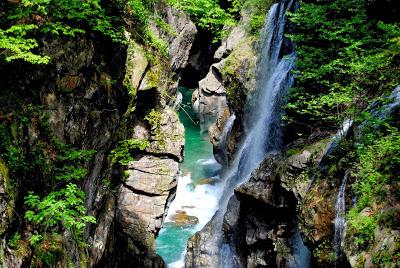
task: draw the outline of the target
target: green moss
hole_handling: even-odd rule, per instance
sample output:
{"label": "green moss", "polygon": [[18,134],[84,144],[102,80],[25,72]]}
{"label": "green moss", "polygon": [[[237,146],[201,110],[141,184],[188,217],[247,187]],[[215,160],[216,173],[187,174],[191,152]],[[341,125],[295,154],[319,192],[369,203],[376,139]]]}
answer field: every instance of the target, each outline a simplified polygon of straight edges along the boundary
{"label": "green moss", "polygon": [[[249,68],[254,68],[255,64],[255,56],[254,43],[256,39],[253,37],[247,37],[239,43],[225,60],[222,68],[221,73],[226,76],[231,76],[236,74],[240,71],[243,66],[243,62],[251,60]],[[246,76],[252,75],[251,70],[247,70]]]}
{"label": "green moss", "polygon": [[150,145],[149,141],[145,140],[135,139],[126,139],[128,140],[124,140],[120,141],[118,146],[110,152],[110,155],[112,163],[118,163],[121,165],[128,165],[130,161],[131,163],[134,159],[133,155],[135,151],[142,151],[148,147],[150,146]]}
{"label": "green moss", "polygon": [[162,68],[160,65],[156,65],[149,69],[146,74],[147,82],[147,88],[149,89],[153,88],[157,88],[162,81],[161,76],[162,78]]}
{"label": "green moss", "polygon": [[256,57],[255,52],[253,47],[255,38],[251,37],[247,37],[242,41],[234,48],[232,52],[225,60],[221,70],[221,73],[224,79],[224,85],[226,89],[227,99],[231,107],[241,107],[244,99],[248,93],[243,84],[246,80],[251,80],[254,75],[254,69],[256,61]]}
{"label": "green moss", "polygon": [[244,4],[244,9],[246,9],[251,15],[250,19],[247,25],[246,26],[247,31],[251,34],[257,36],[259,35],[260,31],[264,24],[266,15],[273,2],[274,1],[268,0],[246,0]]}
{"label": "green moss", "polygon": [[165,148],[165,139],[166,141],[165,133],[162,131],[161,126],[162,115],[161,112],[154,109],[152,109],[145,117],[144,119],[150,124],[152,133],[154,133],[156,139],[158,150],[161,150]]}
{"label": "green moss", "polygon": [[138,87],[143,74],[148,66],[148,60],[146,57],[146,53],[142,46],[141,46],[133,40],[130,40],[127,51],[127,56],[125,76],[123,82],[124,87],[127,89],[131,98],[130,105],[132,107],[134,107],[134,100],[136,96]]}
{"label": "green moss", "polygon": [[0,172],[2,176],[5,181],[5,185],[8,185],[9,178],[8,169],[4,161],[0,157]]}
{"label": "green moss", "polygon": [[286,151],[287,158],[288,157],[301,153],[303,151],[299,148],[292,148]]}

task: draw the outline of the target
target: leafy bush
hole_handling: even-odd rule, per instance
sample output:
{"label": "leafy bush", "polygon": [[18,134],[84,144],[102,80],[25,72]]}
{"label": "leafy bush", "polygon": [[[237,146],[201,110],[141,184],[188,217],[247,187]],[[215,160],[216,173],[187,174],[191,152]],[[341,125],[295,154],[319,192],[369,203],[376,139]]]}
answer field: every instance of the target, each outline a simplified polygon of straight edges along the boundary
{"label": "leafy bush", "polygon": [[355,209],[351,209],[348,214],[349,222],[348,222],[350,230],[355,238],[354,243],[358,246],[365,249],[369,245],[373,243],[374,237],[374,231],[377,226],[375,217],[371,215],[370,216],[361,214]]}
{"label": "leafy bush", "polygon": [[289,123],[298,123],[323,128],[334,128],[346,117],[354,118],[365,106],[370,98],[393,89],[397,83],[400,72],[399,63],[399,43],[400,29],[399,24],[387,24],[368,18],[364,0],[340,0],[319,2],[303,0],[295,14],[291,14],[290,19],[296,28],[296,34],[290,36],[296,43],[296,50],[298,55],[295,86],[289,94],[287,107],[288,119]]}
{"label": "leafy bush", "polygon": [[[25,220],[29,223],[34,234],[30,237],[30,244],[34,249],[34,259],[49,264],[54,264],[60,253],[61,239],[60,234],[66,230],[70,231],[78,247],[84,248],[83,229],[86,223],[94,223],[95,219],[91,216],[87,216],[84,204],[85,194],[77,185],[77,181],[86,177],[88,171],[85,167],[92,158],[95,150],[79,150],[61,142],[53,135],[47,122],[47,118],[40,106],[28,105],[23,105],[14,111],[12,119],[0,122],[0,158],[4,159],[9,169],[10,189],[20,195],[25,195],[25,207],[16,213],[25,212]],[[17,234],[9,240],[10,246],[27,250],[28,243]],[[38,135],[29,145],[26,144],[27,134],[21,129],[29,129]]]}
{"label": "leafy bush", "polygon": [[[95,223],[96,221],[94,217],[90,216],[86,216],[86,209],[84,206],[84,200],[85,194],[76,184],[70,183],[65,187],[58,191],[51,192],[50,194],[41,199],[39,196],[30,191],[25,200],[25,204],[30,210],[26,211],[25,218],[39,227],[43,228],[44,235],[55,231],[60,224],[65,229],[71,231],[76,241],[82,241],[83,229],[86,223]],[[38,239],[34,237],[31,242],[36,243]]]}
{"label": "leafy bush", "polygon": [[382,120],[372,117],[367,113],[366,115],[367,119],[364,123],[358,143],[356,145],[356,151],[358,158],[358,162],[355,166],[356,169],[353,175],[356,179],[352,186],[353,190],[357,196],[357,201],[354,207],[348,212],[349,224],[350,230],[356,239],[355,243],[363,248],[371,245],[374,239],[374,231],[377,226],[387,226],[391,228],[399,224],[394,219],[399,212],[395,209],[389,209],[378,214],[374,207],[379,207],[390,199],[390,188],[397,183],[397,174],[400,169],[400,157],[398,152],[400,151],[400,131],[396,125],[396,121],[389,118]]}
{"label": "leafy bush", "polygon": [[150,144],[147,140],[129,139],[127,140],[120,141],[118,147],[112,150],[110,155],[111,155],[112,164],[113,163],[118,163],[122,165],[128,165],[129,163],[130,162],[134,160],[133,156],[132,151],[137,149],[142,150],[146,149]]}
{"label": "leafy bush", "polygon": [[194,23],[201,28],[206,29],[213,33],[215,37],[215,41],[222,39],[226,34],[224,27],[230,26],[234,26],[236,22],[233,14],[236,12],[240,5],[234,5],[239,1],[235,1],[233,6],[234,8],[230,10],[232,12],[229,12],[221,7],[218,0],[198,0],[194,1],[190,0],[168,0],[167,2],[176,8],[184,11],[188,13],[191,17]]}
{"label": "leafy bush", "polygon": [[46,64],[51,60],[49,56],[38,55],[34,49],[39,46],[38,42],[34,37],[41,34],[45,34],[73,36],[84,33],[86,29],[97,32],[117,42],[123,41],[122,28],[116,29],[122,23],[115,23],[115,18],[106,14],[105,8],[101,6],[100,0],[24,0],[20,1],[4,3],[6,12],[2,12],[1,16],[0,31],[0,49],[4,50],[5,60],[9,61],[21,59],[33,64]]}
{"label": "leafy bush", "polygon": [[32,24],[28,24],[24,25],[14,25],[9,28],[5,30],[0,29],[0,49],[6,49],[5,60],[8,62],[18,59],[22,59],[30,63],[35,64],[47,64],[50,58],[47,56],[41,56],[33,53],[31,50],[39,46],[35,39],[26,37],[28,32],[37,29],[37,26]]}

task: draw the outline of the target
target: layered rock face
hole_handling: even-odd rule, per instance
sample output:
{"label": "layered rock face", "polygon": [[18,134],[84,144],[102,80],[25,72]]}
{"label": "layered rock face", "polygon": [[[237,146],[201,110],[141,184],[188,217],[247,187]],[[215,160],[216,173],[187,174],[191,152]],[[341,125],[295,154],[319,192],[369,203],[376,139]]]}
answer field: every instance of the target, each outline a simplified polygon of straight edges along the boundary
{"label": "layered rock face", "polygon": [[[116,265],[122,267],[129,266],[133,263],[141,267],[164,267],[164,261],[155,254],[155,239],[166,215],[169,204],[174,197],[176,189],[176,181],[179,171],[179,163],[183,161],[184,129],[178,118],[176,113],[170,106],[174,105],[176,97],[176,91],[180,70],[186,66],[191,46],[196,34],[196,28],[186,15],[169,7],[159,6],[160,13],[178,35],[171,36],[154,26],[154,31],[161,37],[168,41],[169,47],[169,62],[149,62],[145,56],[144,49],[136,43],[132,42],[128,48],[127,67],[125,82],[137,95],[136,113],[129,116],[127,123],[128,128],[125,133],[125,138],[150,141],[149,146],[139,155],[135,156],[135,160],[129,163],[123,174],[116,198],[115,217],[113,225],[115,233],[108,245],[105,256],[100,262],[102,266]],[[176,76],[175,80],[168,79],[171,76]]]}
{"label": "layered rock face", "polygon": [[220,62],[212,65],[209,72],[205,78],[199,82],[199,88],[194,91],[192,98],[193,108],[199,115],[200,119],[200,123],[203,129],[203,130],[208,128],[208,126],[215,122],[216,119],[220,112],[224,110],[227,106],[226,99],[226,94],[225,89],[222,84],[222,79],[220,71],[221,66]]}
{"label": "layered rock face", "polygon": [[[3,64],[0,68],[1,74],[9,78],[4,88],[16,88],[23,93],[30,90],[37,92],[38,98],[30,101],[35,105],[42,105],[48,117],[48,123],[52,133],[61,141],[77,148],[97,150],[92,160],[87,164],[89,175],[82,181],[81,185],[86,194],[85,204],[90,214],[98,220],[87,229],[85,235],[89,244],[86,257],[77,248],[72,245],[65,249],[60,265],[73,265],[78,267],[83,263],[89,267],[161,267],[165,265],[162,259],[156,255],[154,239],[162,225],[170,202],[174,196],[179,166],[183,159],[184,129],[172,107],[176,99],[176,91],[180,70],[186,66],[192,44],[197,32],[195,27],[186,14],[165,6],[158,6],[160,16],[162,16],[176,34],[169,34],[155,26],[153,32],[166,40],[169,47],[169,57],[158,61],[148,61],[144,47],[130,39],[128,17],[126,36],[130,46],[112,44],[92,36],[83,36],[79,38],[64,40],[60,38],[44,40],[44,54],[52,55],[52,63],[48,66],[36,69],[32,72],[31,67],[23,65],[19,71],[8,68]],[[127,139],[146,139],[150,145],[139,154],[124,168],[113,165],[109,156],[112,149],[118,146],[118,142]],[[6,166],[0,161],[1,232],[11,228],[10,224],[15,216],[8,213],[9,206],[15,207],[12,195],[8,193]],[[22,256],[6,248],[2,248],[5,267],[19,267],[29,265],[30,251]],[[23,132],[23,139],[32,144],[41,139],[41,132],[32,128]],[[40,185],[31,187],[28,181],[11,190],[24,197],[26,189],[40,192]],[[156,115],[155,119],[147,116],[153,109]],[[16,200],[19,207],[23,200]],[[70,239],[67,232],[64,239]]]}

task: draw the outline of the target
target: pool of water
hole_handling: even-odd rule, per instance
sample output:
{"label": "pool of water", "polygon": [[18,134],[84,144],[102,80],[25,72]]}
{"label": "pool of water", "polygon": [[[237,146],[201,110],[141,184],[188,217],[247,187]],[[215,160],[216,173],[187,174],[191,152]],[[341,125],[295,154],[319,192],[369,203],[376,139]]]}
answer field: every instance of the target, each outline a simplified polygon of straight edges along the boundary
{"label": "pool of water", "polygon": [[[160,232],[156,242],[157,248],[157,252],[165,261],[169,267],[184,267],[183,262],[187,241],[195,232],[201,230],[214,214],[217,208],[218,202],[218,197],[221,192],[218,174],[221,166],[215,161],[212,151],[212,145],[209,141],[208,133],[201,133],[199,125],[194,122],[196,117],[194,112],[191,107],[191,99],[192,91],[183,87],[179,89],[183,96],[182,106],[184,110],[180,109],[179,114],[180,120],[183,124],[185,128],[185,141],[184,160],[181,173],[178,180],[177,194],[169,209],[164,226]],[[197,223],[191,224],[178,224],[174,219],[174,214],[184,211],[185,214],[197,218]]]}

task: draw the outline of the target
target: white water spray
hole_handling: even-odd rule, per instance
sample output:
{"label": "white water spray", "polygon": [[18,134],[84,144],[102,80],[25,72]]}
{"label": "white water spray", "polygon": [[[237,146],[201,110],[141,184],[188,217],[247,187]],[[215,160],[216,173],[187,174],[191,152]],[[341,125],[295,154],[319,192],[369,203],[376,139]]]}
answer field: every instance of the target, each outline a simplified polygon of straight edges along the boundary
{"label": "white water spray", "polygon": [[341,243],[346,222],[345,215],[345,191],[348,179],[349,173],[347,169],[346,171],[342,183],[339,189],[336,201],[335,209],[336,213],[334,224],[335,225],[334,242],[335,251],[336,255],[335,267],[340,267],[340,263],[342,256]]}

